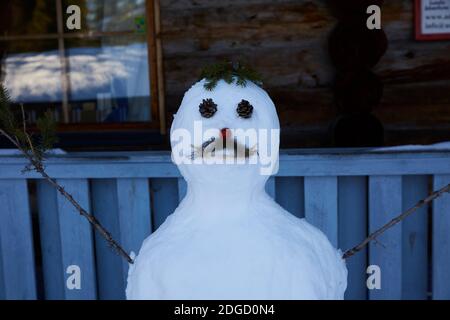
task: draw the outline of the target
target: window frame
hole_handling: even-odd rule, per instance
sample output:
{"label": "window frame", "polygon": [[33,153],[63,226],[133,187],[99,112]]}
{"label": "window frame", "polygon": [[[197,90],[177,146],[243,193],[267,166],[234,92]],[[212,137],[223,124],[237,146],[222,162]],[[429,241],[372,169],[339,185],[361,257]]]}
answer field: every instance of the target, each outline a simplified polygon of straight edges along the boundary
{"label": "window frame", "polygon": [[[101,31],[93,32],[87,31],[65,32],[64,25],[66,14],[63,8],[62,0],[54,0],[56,7],[57,29],[56,33],[13,35],[0,35],[0,41],[54,40],[58,40],[58,45],[59,59],[61,64],[62,102],[62,113],[63,121],[57,123],[57,132],[79,132],[120,131],[158,129],[161,134],[165,134],[164,98],[161,43],[159,37],[160,30],[159,11],[159,4],[158,0],[145,0],[145,12],[146,30],[145,35],[147,43],[147,54],[149,70],[149,82],[150,104],[142,107],[150,107],[151,120],[136,122],[129,122],[103,123],[99,122],[69,123],[68,107],[69,83],[68,68],[65,45],[65,39],[95,39],[106,36],[114,36],[135,35],[135,30],[117,31]],[[30,126],[31,131],[37,130],[35,126]],[[157,15],[154,9],[158,10]]]}

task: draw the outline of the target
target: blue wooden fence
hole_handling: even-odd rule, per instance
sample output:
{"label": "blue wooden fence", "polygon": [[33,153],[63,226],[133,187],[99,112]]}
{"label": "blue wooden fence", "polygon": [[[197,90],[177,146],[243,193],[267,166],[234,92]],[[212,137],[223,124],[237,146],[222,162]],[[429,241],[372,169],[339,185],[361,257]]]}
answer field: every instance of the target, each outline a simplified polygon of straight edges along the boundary
{"label": "blue wooden fence", "polygon": [[[21,173],[25,163],[21,158],[2,156],[0,160],[0,299],[123,299],[128,266],[105,243],[59,194],[35,172]],[[450,182],[450,151],[378,152],[363,150],[288,150],[281,153],[279,174],[268,181],[267,190],[281,205],[298,217],[304,217],[325,232],[333,244],[343,249],[353,246],[374,230],[430,192]],[[186,191],[186,184],[171,161],[168,152],[115,153],[78,153],[50,158],[47,162],[47,171],[84,206],[92,211],[128,251],[138,251],[142,240],[155,230],[176,207]],[[348,260],[349,277],[346,299],[450,299],[450,195],[445,195],[381,236],[378,241]],[[381,289],[367,290],[367,265],[378,265],[381,269]],[[81,270],[81,289],[69,289],[66,284],[70,276],[67,267],[77,265]]]}

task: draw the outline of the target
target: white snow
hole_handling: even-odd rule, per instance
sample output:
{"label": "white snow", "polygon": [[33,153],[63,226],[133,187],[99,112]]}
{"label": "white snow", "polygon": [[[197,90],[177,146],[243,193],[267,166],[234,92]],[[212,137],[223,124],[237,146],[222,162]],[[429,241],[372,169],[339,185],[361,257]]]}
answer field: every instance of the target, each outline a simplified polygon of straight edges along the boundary
{"label": "white snow", "polygon": [[[1,149],[0,147],[0,156],[22,156],[22,152],[17,149]],[[67,153],[63,150],[58,148],[54,149],[52,149],[47,151],[48,154],[55,155],[62,155]]]}
{"label": "white snow", "polygon": [[[134,264],[130,267],[126,292],[127,299],[342,299],[346,288],[347,269],[339,251],[334,248],[323,233],[302,219],[297,218],[280,207],[263,189],[269,176],[260,174],[260,165],[247,164],[238,165],[216,164],[182,164],[178,166],[188,185],[188,193],[173,214],[169,216],[159,229],[144,241]],[[207,128],[253,128],[279,129],[279,122],[273,102],[264,90],[250,82],[245,88],[221,81],[213,91],[206,91],[203,86],[204,81],[200,81],[186,93],[171,128],[171,137],[177,129],[183,128],[193,133],[193,121],[203,120],[203,126]],[[200,102],[206,98],[213,98],[219,109],[212,118],[203,119],[198,111]],[[241,119],[236,114],[236,106],[243,99],[247,100],[255,107],[251,119]],[[278,155],[278,140],[270,149]],[[258,140],[258,148],[263,147]],[[176,141],[172,141],[172,149]]]}
{"label": "white snow", "polygon": [[404,145],[388,147],[382,147],[371,149],[373,151],[441,151],[450,150],[450,141],[427,145]]}

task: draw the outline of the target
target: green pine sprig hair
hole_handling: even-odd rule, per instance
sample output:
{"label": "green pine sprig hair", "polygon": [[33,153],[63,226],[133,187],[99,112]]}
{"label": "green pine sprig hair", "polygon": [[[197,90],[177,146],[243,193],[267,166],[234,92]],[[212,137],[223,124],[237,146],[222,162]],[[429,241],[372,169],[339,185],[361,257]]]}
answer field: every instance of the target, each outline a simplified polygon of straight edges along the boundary
{"label": "green pine sprig hair", "polygon": [[20,106],[20,109],[13,110],[13,104],[8,90],[0,83],[0,132],[7,135],[14,140],[17,145],[25,152],[26,152],[38,162],[42,161],[45,153],[58,141],[56,134],[56,123],[50,110],[48,110],[41,116],[37,119],[36,126],[39,135],[35,137],[28,132],[23,106]]}
{"label": "green pine sprig hair", "polygon": [[254,70],[248,66],[242,63],[238,62],[229,62],[226,61],[207,66],[202,70],[201,75],[201,79],[205,79],[206,81],[204,85],[205,89],[210,91],[214,89],[219,81],[222,80],[229,84],[233,83],[234,80],[238,86],[246,87],[247,81],[253,81],[256,85],[261,86],[262,84],[261,76]]}

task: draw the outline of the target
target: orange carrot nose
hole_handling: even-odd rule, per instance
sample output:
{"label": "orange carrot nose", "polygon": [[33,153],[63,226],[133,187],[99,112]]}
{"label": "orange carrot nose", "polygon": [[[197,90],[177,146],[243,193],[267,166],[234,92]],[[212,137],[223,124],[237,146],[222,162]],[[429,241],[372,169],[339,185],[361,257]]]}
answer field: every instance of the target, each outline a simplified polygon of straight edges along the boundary
{"label": "orange carrot nose", "polygon": [[231,134],[231,132],[229,128],[223,128],[220,130],[222,138],[225,139],[229,138]]}

